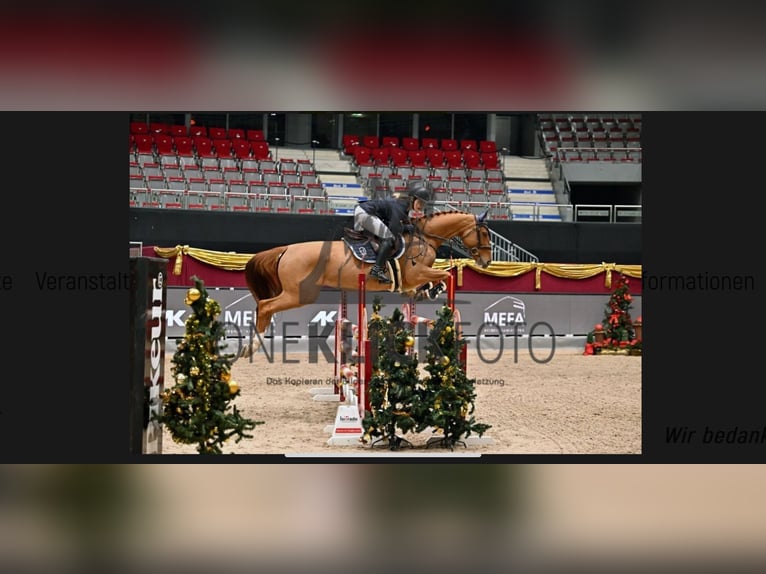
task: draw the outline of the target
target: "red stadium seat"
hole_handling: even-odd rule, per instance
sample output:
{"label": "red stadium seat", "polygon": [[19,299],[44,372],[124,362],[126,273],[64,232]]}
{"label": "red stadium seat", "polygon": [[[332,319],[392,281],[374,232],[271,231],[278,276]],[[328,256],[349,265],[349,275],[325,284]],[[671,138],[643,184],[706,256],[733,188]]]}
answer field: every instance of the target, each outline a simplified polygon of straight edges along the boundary
{"label": "red stadium seat", "polygon": [[168,128],[168,134],[174,138],[179,137],[184,137],[188,135],[188,131],[185,125],[169,125]]}
{"label": "red stadium seat", "polygon": [[255,142],[251,142],[251,145],[253,153],[253,157],[260,160],[263,159],[270,159],[271,155],[268,143],[264,141],[257,141]]}
{"label": "red stadium seat", "polygon": [[134,135],[141,135],[148,134],[149,130],[148,125],[144,122],[130,122],[130,133]]}
{"label": "red stadium seat", "polygon": [[359,136],[349,134],[345,134],[342,139],[343,151],[344,154],[350,156],[354,156],[355,152],[354,153],[355,148],[361,145],[361,140]]}
{"label": "red stadium seat", "polygon": [[367,165],[372,163],[371,150],[368,148],[361,146],[356,146],[353,148],[354,156],[354,160],[357,165]]}
{"label": "red stadium seat", "polygon": [[421,148],[426,150],[431,149],[439,149],[439,145],[438,138],[425,137],[421,139]]}
{"label": "red stadium seat", "polygon": [[251,145],[249,141],[240,139],[234,141],[233,145],[234,153],[235,157],[239,159],[247,159],[252,157]]}
{"label": "red stadium seat", "polygon": [[498,169],[500,168],[498,156],[497,152],[487,152],[481,154],[481,158],[483,165],[485,169]]}
{"label": "red stadium seat", "polygon": [[401,148],[391,150],[391,159],[394,166],[405,166],[409,164],[409,156],[407,150]]}
{"label": "red stadium seat", "polygon": [[208,137],[213,140],[220,139],[226,139],[227,137],[226,129],[219,127],[209,127],[208,130]]}
{"label": "red stadium seat", "polygon": [[417,150],[408,152],[410,163],[413,167],[425,167],[427,164],[427,160],[426,151],[422,150]]}
{"label": "red stadium seat", "polygon": [[441,143],[441,147],[440,149],[446,152],[449,151],[454,151],[458,150],[458,144],[457,140],[453,139],[442,139]]}
{"label": "red stadium seat", "polygon": [[149,154],[153,153],[153,139],[151,135],[147,134],[140,134],[135,136],[135,141],[136,149],[137,153],[142,154]]}
{"label": "red stadium seat", "polygon": [[402,148],[407,151],[414,151],[420,149],[420,146],[417,138],[407,137],[402,137]]}
{"label": "red stadium seat", "polygon": [[488,140],[482,140],[479,144],[479,152],[484,153],[495,152],[497,151],[496,146],[496,142]]}
{"label": "red stadium seat", "polygon": [[363,136],[362,142],[363,146],[369,149],[375,149],[380,147],[379,140],[378,136],[366,135],[368,136]]}
{"label": "red stadium seat", "polygon": [[213,143],[216,153],[219,157],[229,157],[233,155],[232,141],[224,138],[222,139],[214,139]]}
{"label": "red stadium seat", "polygon": [[227,135],[228,139],[233,141],[240,140],[246,140],[245,134],[245,130],[243,129],[230,128]]}
{"label": "red stadium seat", "polygon": [[161,133],[153,135],[154,144],[157,154],[163,155],[174,154],[173,145],[173,141],[171,135]]}
{"label": "red stadium seat", "polygon": [[198,136],[193,138],[194,144],[198,157],[205,158],[216,157],[215,151],[213,147],[212,140],[206,137]]}
{"label": "red stadium seat", "polygon": [[376,148],[372,150],[372,159],[375,165],[389,165],[390,149],[392,148],[382,147],[380,148]]}
{"label": "red stadium seat", "polygon": [[432,167],[441,167],[445,165],[444,151],[433,148],[431,148],[425,151],[429,162]]}
{"label": "red stadium seat", "polygon": [[382,147],[387,148],[395,148],[399,147],[399,138],[397,137],[387,136],[382,138]]}
{"label": "red stadium seat", "polygon": [[149,124],[149,133],[153,135],[160,134],[169,134],[169,126],[164,123],[154,122]]}
{"label": "red stadium seat", "polygon": [[476,169],[481,167],[481,157],[480,153],[474,150],[463,150],[463,159],[466,167],[470,169]]}
{"label": "red stadium seat", "polygon": [[449,168],[461,168],[464,166],[463,161],[462,152],[455,150],[445,152],[445,159]]}

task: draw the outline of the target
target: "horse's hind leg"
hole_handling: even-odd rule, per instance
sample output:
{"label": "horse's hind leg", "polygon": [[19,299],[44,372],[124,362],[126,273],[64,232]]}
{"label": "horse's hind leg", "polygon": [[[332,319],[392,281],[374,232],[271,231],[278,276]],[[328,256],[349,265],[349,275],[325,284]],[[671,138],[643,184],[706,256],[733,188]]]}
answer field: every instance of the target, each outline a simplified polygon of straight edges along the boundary
{"label": "horse's hind leg", "polygon": [[280,311],[298,307],[300,299],[297,292],[285,289],[278,295],[272,298],[259,301],[256,312],[255,329],[249,345],[243,346],[240,357],[249,357],[254,355],[260,346],[274,314]]}

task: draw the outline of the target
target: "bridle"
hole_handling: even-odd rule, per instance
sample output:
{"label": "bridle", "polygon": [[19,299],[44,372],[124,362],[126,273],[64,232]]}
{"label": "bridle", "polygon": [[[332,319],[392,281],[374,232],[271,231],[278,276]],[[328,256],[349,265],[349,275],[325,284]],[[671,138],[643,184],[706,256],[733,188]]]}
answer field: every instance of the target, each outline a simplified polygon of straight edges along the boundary
{"label": "bridle", "polygon": [[[487,249],[491,251],[491,243],[486,244],[482,244],[481,230],[485,230],[489,238],[489,229],[486,223],[481,223],[477,222],[474,229],[476,233],[477,237],[477,245],[468,249],[471,255],[475,257],[479,255],[479,252],[483,249]],[[464,243],[463,237],[467,234],[465,234],[459,238]]]}
{"label": "bridle", "polygon": [[[488,237],[489,235],[489,229],[486,223],[477,221],[472,229],[469,228],[457,238],[465,246],[465,238],[474,231],[476,234],[477,245],[469,248],[466,248],[474,259],[480,256],[480,252],[483,248],[489,250],[491,256],[492,243],[482,244],[482,230],[486,231]],[[449,242],[452,238],[444,237],[433,233],[427,232],[420,227],[416,226],[422,236],[438,239],[442,242]],[[427,241],[423,241],[436,252],[437,248]]]}

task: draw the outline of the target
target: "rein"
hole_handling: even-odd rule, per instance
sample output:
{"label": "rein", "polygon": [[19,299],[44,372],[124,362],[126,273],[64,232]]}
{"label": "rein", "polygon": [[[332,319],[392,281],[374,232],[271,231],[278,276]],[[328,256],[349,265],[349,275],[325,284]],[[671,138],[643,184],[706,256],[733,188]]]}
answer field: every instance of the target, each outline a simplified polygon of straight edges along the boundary
{"label": "rein", "polygon": [[425,234],[423,230],[415,224],[414,226],[414,230],[412,234],[412,240],[409,245],[413,245],[415,237],[419,240],[420,250],[417,254],[413,255],[406,255],[406,251],[405,254],[406,260],[411,261],[414,266],[416,260],[424,255],[426,251],[425,246],[431,247],[435,251],[437,250],[423,238]]}
{"label": "rein", "polygon": [[[488,226],[484,223],[476,223],[473,229],[477,235],[477,246],[471,247],[469,251],[473,255],[478,254],[481,249],[491,249],[491,244],[481,244],[481,229],[488,231]],[[425,236],[441,240],[443,242],[448,242],[453,238],[445,237],[420,229],[421,233]],[[472,231],[469,229],[460,235],[459,238],[461,242],[466,235]],[[426,242],[435,252],[436,248],[428,242]]]}

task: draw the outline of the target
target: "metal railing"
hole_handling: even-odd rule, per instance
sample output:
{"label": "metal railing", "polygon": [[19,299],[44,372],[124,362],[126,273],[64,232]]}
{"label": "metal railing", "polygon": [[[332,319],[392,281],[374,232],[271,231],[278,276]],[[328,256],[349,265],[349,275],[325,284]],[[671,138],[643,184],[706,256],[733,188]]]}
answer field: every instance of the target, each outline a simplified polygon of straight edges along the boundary
{"label": "metal railing", "polygon": [[[464,204],[437,200],[434,205],[435,211],[450,210],[465,211],[467,207],[481,211],[488,210],[487,221],[558,221],[562,222],[589,221],[616,223],[641,222],[643,206],[623,204],[610,205],[526,202],[468,202]],[[236,194],[229,195],[206,191],[204,198],[210,200],[210,204],[191,205],[185,190],[161,190],[175,193],[174,203],[163,203],[161,195],[146,188],[131,188],[131,207],[218,211],[233,211],[258,212],[273,199],[282,200],[288,213],[314,213],[325,214],[331,211],[343,215],[333,203],[331,196],[303,196],[256,194]],[[492,241],[499,245],[496,260],[515,261],[533,261],[534,256],[512,243],[506,245],[499,234]],[[300,210],[296,199],[307,201],[312,210]],[[247,206],[232,202],[242,197],[247,198]],[[354,204],[346,200],[347,205],[343,205],[345,213]],[[136,194],[141,194],[144,198],[140,201]]]}
{"label": "metal railing", "polygon": [[640,222],[642,218],[642,205],[637,205],[617,204],[613,205],[597,204],[577,204],[573,206],[574,208],[574,220],[580,222],[628,223],[633,223]]}
{"label": "metal railing", "polygon": [[490,228],[490,233],[492,245],[492,261],[525,262],[539,262],[539,258],[535,255],[521,247],[515,244]]}
{"label": "metal railing", "polygon": [[[638,146],[634,147],[613,147],[603,146],[583,147],[568,146],[557,148],[553,156],[558,163],[566,163],[572,161],[597,162],[607,162],[642,163],[642,147]],[[562,152],[568,152],[572,153],[577,152],[580,158],[576,159],[566,157],[562,157]],[[582,152],[592,152],[594,157],[586,159],[582,158]],[[599,157],[598,153],[605,154],[609,154],[609,157]],[[619,156],[615,158],[615,152]]]}

